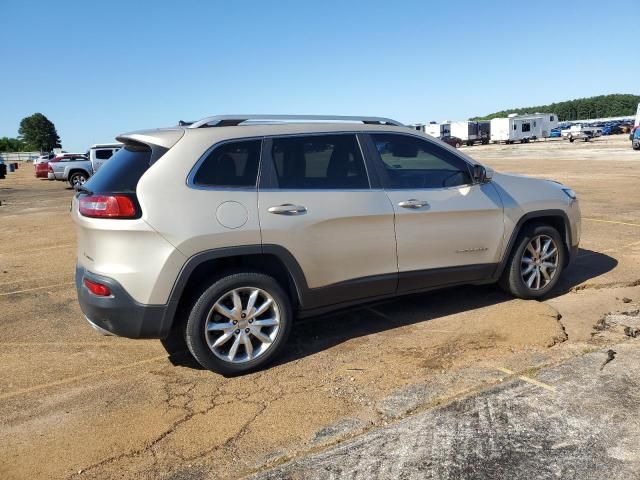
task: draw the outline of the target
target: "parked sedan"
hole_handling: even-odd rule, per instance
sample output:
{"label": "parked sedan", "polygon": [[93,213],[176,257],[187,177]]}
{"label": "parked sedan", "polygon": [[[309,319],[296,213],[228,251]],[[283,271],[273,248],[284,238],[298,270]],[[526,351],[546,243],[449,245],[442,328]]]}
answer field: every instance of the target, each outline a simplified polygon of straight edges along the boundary
{"label": "parked sedan", "polygon": [[463,144],[462,140],[458,137],[452,136],[446,136],[444,137],[438,137],[438,139],[456,148],[460,148]]}

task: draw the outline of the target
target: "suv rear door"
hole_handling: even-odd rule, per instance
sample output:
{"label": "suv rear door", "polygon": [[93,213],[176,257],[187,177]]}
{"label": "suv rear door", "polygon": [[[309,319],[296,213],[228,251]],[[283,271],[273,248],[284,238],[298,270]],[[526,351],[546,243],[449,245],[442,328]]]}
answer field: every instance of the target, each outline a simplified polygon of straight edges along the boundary
{"label": "suv rear door", "polygon": [[370,134],[370,148],[376,158],[376,168],[394,209],[397,244],[400,292],[489,278],[497,264],[503,239],[503,207],[499,196],[492,184],[474,184],[470,164],[447,148],[417,136],[397,133]]}
{"label": "suv rear door", "polygon": [[379,185],[371,185],[356,133],[301,135],[266,138],[263,147],[258,202],[262,239],[266,251],[271,244],[286,248],[298,262],[304,274],[309,289],[306,308],[394,293],[397,285],[397,261],[392,207],[386,195]]}

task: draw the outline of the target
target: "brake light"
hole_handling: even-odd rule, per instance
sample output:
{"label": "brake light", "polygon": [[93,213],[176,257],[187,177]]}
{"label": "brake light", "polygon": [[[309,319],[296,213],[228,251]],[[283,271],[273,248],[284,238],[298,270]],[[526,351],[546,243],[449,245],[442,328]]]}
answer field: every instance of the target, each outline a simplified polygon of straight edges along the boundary
{"label": "brake light", "polygon": [[137,214],[136,207],[132,199],[124,195],[87,195],[79,198],[79,212],[82,216],[97,218],[118,218],[122,219],[129,218],[134,218]]}
{"label": "brake light", "polygon": [[105,285],[92,281],[86,278],[84,278],[83,282],[84,284],[90,292],[97,296],[101,296],[105,297],[111,295],[110,289]]}
{"label": "brake light", "polygon": [[51,166],[48,162],[46,165],[48,169],[48,171],[52,172],[54,171],[52,165]]}

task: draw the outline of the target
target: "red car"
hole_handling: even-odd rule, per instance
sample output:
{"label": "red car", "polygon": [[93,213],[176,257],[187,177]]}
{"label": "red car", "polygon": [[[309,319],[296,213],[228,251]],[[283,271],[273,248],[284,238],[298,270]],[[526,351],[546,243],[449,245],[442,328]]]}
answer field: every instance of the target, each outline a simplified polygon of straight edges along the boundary
{"label": "red car", "polygon": [[456,148],[461,148],[459,147],[463,144],[461,139],[457,137],[453,136],[448,136],[444,137],[438,137],[439,139],[440,140]]}
{"label": "red car", "polygon": [[48,178],[48,162],[42,162],[34,165],[35,169],[35,177],[38,178]]}

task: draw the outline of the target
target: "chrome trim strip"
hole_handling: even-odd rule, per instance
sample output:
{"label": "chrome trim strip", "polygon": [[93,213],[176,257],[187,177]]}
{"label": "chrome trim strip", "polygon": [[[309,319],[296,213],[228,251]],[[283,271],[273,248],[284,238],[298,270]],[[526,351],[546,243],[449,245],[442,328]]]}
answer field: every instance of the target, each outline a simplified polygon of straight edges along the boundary
{"label": "chrome trim strip", "polygon": [[298,137],[340,135],[354,135],[364,164],[369,187],[357,189],[344,189],[340,188],[330,189],[287,189],[283,188],[273,189],[260,189],[260,191],[289,191],[293,190],[302,191],[320,191],[335,192],[336,190],[345,191],[377,191],[383,189],[371,189],[371,177],[367,165],[363,149],[357,134],[367,132],[353,131],[338,131],[334,132],[319,132],[265,135],[256,137],[240,137],[223,140],[214,144],[205,151],[192,168],[189,173],[186,180],[186,185],[190,188],[197,190],[231,191],[242,192],[252,192],[257,191],[257,187],[262,170],[262,149],[261,147],[256,185],[252,187],[236,187],[214,186],[199,185],[194,183],[194,178],[200,166],[212,151],[218,147],[227,143],[257,140]]}

